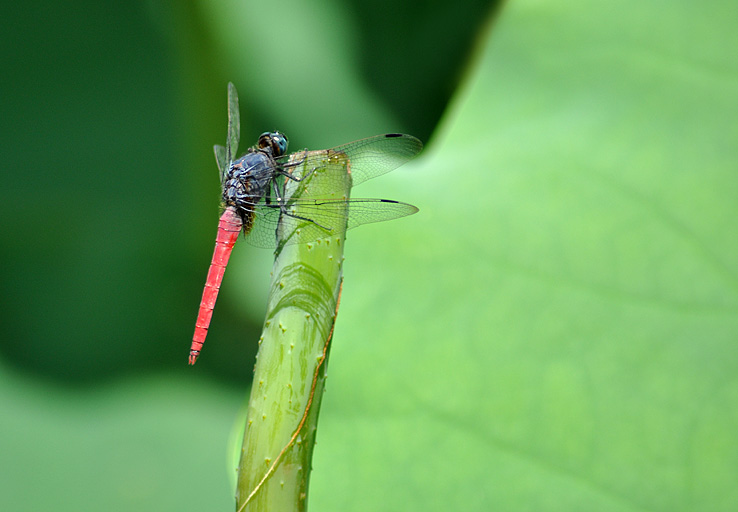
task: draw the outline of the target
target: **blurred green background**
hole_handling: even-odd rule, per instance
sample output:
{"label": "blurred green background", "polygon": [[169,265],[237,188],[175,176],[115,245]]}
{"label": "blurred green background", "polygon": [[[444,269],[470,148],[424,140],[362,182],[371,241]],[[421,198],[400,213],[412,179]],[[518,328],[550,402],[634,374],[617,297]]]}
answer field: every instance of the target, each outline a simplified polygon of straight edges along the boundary
{"label": "blurred green background", "polygon": [[315,510],[665,510],[737,510],[738,476],[738,175],[738,14],[733,3],[536,1],[439,3],[337,2],[150,1],[100,4],[92,1],[7,3],[0,23],[2,147],[0,287],[2,295],[0,350],[0,510],[231,510],[233,503],[226,443],[248,389],[265,303],[272,255],[239,243],[231,261],[205,350],[195,368],[185,361],[217,225],[218,178],[211,145],[225,141],[226,83],[233,80],[241,94],[242,150],[264,130],[278,129],[290,135],[291,147],[319,149],[382,132],[404,131],[429,143],[421,159],[357,189],[353,195],[403,200],[421,207],[417,216],[348,233],[343,301],[336,329],[311,481],[310,507]]}

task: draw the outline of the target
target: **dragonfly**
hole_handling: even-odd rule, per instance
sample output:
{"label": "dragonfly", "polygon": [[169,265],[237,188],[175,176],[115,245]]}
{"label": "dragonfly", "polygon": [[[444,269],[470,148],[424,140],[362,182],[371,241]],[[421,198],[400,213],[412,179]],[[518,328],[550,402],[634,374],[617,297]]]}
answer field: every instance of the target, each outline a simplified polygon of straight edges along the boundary
{"label": "dragonfly", "polygon": [[[189,364],[194,365],[205,341],[216,301],[230,255],[241,232],[250,244],[260,247],[273,248],[294,243],[308,243],[363,224],[386,221],[414,214],[419,209],[411,204],[386,199],[330,198],[312,195],[308,187],[304,188],[297,198],[289,197],[288,184],[298,184],[309,178],[327,183],[345,183],[348,161],[352,186],[394,170],[417,155],[422,150],[422,143],[413,136],[401,134],[385,134],[363,139],[322,151],[305,151],[287,155],[288,138],[280,132],[264,132],[244,156],[236,158],[240,136],[239,104],[235,85],[228,83],[228,123],[226,145],[213,147],[220,173],[223,211],[218,224],[215,247],[200,305],[189,356]],[[293,233],[289,238],[280,240],[279,233]]]}

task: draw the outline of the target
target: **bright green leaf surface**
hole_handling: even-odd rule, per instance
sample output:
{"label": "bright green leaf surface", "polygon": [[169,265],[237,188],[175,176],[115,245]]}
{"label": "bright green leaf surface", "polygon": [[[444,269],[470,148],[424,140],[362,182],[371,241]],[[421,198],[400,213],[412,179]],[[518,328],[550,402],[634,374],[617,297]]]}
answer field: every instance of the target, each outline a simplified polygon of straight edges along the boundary
{"label": "bright green leaf surface", "polygon": [[[320,510],[577,510],[735,510],[738,506],[738,231],[734,225],[738,214],[738,78],[736,18],[718,5],[691,10],[674,4],[550,4],[520,1],[509,4],[481,52],[478,62],[425,160],[400,178],[422,212],[416,218],[347,240],[344,302],[338,321],[312,483],[313,505]],[[374,247],[373,236],[395,236],[398,248]]]}

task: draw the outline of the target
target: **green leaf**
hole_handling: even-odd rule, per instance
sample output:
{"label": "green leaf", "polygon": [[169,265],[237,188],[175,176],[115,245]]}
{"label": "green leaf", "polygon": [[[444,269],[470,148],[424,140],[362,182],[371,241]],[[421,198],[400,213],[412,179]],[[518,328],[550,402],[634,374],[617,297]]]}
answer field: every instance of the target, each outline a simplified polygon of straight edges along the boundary
{"label": "green leaf", "polygon": [[392,178],[421,212],[415,218],[348,238],[343,306],[336,329],[331,368],[315,459],[310,505],[317,510],[537,510],[735,510],[738,506],[738,347],[738,173],[738,64],[733,55],[738,43],[732,3],[711,1],[708,6],[630,2],[615,4],[575,2],[560,4],[520,1],[507,5],[423,162]]}

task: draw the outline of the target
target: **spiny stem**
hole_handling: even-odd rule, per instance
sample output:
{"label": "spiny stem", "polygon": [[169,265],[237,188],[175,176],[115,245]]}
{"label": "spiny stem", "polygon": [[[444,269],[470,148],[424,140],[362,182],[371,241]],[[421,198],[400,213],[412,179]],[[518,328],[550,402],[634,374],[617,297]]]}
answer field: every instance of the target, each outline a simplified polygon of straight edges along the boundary
{"label": "spiny stem", "polygon": [[314,373],[309,398],[303,415],[300,423],[287,444],[283,448],[266,473],[236,512],[242,512],[244,508],[252,499],[262,487],[264,483],[274,471],[285,453],[294,443],[306,423],[313,401],[321,367],[325,364],[328,354],[328,349],[333,333],[340,303],[340,298],[342,290],[342,280],[341,280],[334,318],[333,325],[324,345],[323,352]]}
{"label": "spiny stem", "polygon": [[[278,250],[274,265],[266,318],[254,372],[239,466],[236,497],[238,511],[302,511],[306,510],[309,475],[330,346],[342,285],[343,251],[346,224],[332,231],[330,237],[303,244],[279,243],[297,235],[304,226],[295,222],[293,216],[288,233],[279,231]],[[312,193],[327,198],[344,199],[348,197],[351,183],[348,159],[334,154],[322,164],[311,158],[311,176],[298,182],[286,180],[285,193],[287,198],[294,198],[309,185]],[[330,165],[332,170],[340,164],[345,166],[345,180],[320,180],[321,168]],[[298,218],[309,218],[309,212],[301,212],[299,203],[289,212]],[[327,152],[310,152],[322,157]]]}

